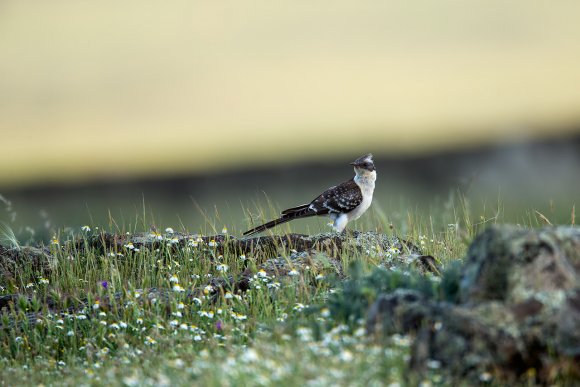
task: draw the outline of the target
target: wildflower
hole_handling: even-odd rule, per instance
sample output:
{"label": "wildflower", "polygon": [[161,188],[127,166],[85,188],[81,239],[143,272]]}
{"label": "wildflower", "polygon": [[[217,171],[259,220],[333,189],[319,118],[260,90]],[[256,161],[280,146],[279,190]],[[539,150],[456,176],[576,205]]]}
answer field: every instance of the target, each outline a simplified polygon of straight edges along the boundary
{"label": "wildflower", "polygon": [[194,341],[201,341],[202,339],[200,335],[195,335],[194,337]]}
{"label": "wildflower", "polygon": [[267,277],[267,273],[264,269],[260,269],[257,274],[259,278],[260,277]]}
{"label": "wildflower", "polygon": [[66,366],[66,363],[65,362],[61,360],[62,361],[58,361],[57,364],[57,365],[62,367]]}
{"label": "wildflower", "polygon": [[146,336],[145,340],[145,344],[148,345],[153,345],[157,343],[154,339],[149,336]]}
{"label": "wildflower", "polygon": [[204,288],[203,292],[206,296],[207,295],[213,292],[214,288],[210,285],[208,285]]}
{"label": "wildflower", "polygon": [[124,247],[130,250],[133,250],[135,248],[132,242],[130,242],[126,244],[125,243]]}
{"label": "wildflower", "polygon": [[311,341],[312,339],[312,330],[308,328],[304,327],[300,327],[296,329],[296,333],[300,338],[301,341]]}
{"label": "wildflower", "polygon": [[228,230],[226,226],[225,225],[222,229],[222,234],[227,234],[228,232]]}
{"label": "wildflower", "polygon": [[55,323],[60,324],[64,324],[64,323],[63,319],[59,319],[55,321],[57,322]]}
{"label": "wildflower", "polygon": [[143,324],[143,320],[142,318],[138,318],[137,317],[136,322],[138,325],[142,325]]}
{"label": "wildflower", "polygon": [[174,237],[170,239],[169,242],[170,245],[177,244],[179,243],[179,239],[176,237]]}
{"label": "wildflower", "polygon": [[179,302],[177,305],[177,309],[184,309],[185,307],[184,303],[183,302]]}
{"label": "wildflower", "polygon": [[198,311],[198,314],[202,317],[207,317],[211,319],[214,317],[214,312],[212,311],[207,311],[201,310],[203,311]]}
{"label": "wildflower", "polygon": [[348,362],[352,361],[353,357],[354,357],[352,353],[350,351],[346,350],[344,350],[339,356],[340,360],[345,361],[343,362]]}
{"label": "wildflower", "polygon": [[56,236],[52,236],[54,237],[51,240],[51,245],[59,246],[60,245],[59,241]]}
{"label": "wildflower", "polygon": [[243,254],[239,256],[239,259],[243,261],[245,261],[247,259],[245,255]]}
{"label": "wildflower", "polygon": [[106,317],[106,313],[102,311],[99,313],[99,317],[103,318]]}
{"label": "wildflower", "polygon": [[115,323],[109,325],[111,329],[119,330],[120,328],[119,324]]}
{"label": "wildflower", "polygon": [[299,273],[297,270],[293,269],[289,272],[288,271],[288,275],[292,276],[296,276],[300,274]]}
{"label": "wildflower", "polygon": [[491,381],[492,379],[492,374],[488,372],[484,372],[479,375],[479,380],[482,382],[486,383]]}
{"label": "wildflower", "polygon": [[174,230],[170,227],[169,227],[165,229],[165,232],[169,234],[173,234],[174,232]]}
{"label": "wildflower", "polygon": [[281,284],[278,282],[271,282],[273,283],[269,283],[266,285],[269,289],[273,289],[276,290],[280,288]]}
{"label": "wildflower", "polygon": [[218,320],[215,325],[216,329],[216,330],[221,331],[223,329],[223,325],[221,320]]}
{"label": "wildflower", "polygon": [[325,318],[331,317],[330,316],[330,310],[327,308],[323,308],[321,311],[321,316]]}
{"label": "wildflower", "polygon": [[122,328],[127,328],[127,326],[128,326],[126,322],[121,321],[120,323],[119,321],[119,326]]}
{"label": "wildflower", "polygon": [[77,320],[85,320],[87,319],[86,315],[82,314],[79,314],[75,316]]}
{"label": "wildflower", "polygon": [[403,347],[408,347],[410,344],[410,340],[407,336],[403,336],[398,334],[396,334],[392,336],[393,342],[397,345]]}
{"label": "wildflower", "polygon": [[141,293],[139,291],[135,291],[134,293],[134,297],[137,299],[141,297]]}
{"label": "wildflower", "polygon": [[224,272],[224,273],[228,271],[229,267],[228,265],[224,264],[219,264],[221,265],[217,265],[216,270],[220,272]]}
{"label": "wildflower", "polygon": [[172,319],[169,323],[171,327],[177,327],[179,325],[179,321],[175,319],[173,321]]}
{"label": "wildflower", "polygon": [[67,336],[71,337],[74,336],[74,332],[71,330],[70,329],[67,333]]}
{"label": "wildflower", "polygon": [[89,226],[87,225],[85,225],[81,227],[81,230],[84,232],[90,232],[91,230]]}
{"label": "wildflower", "polygon": [[227,291],[224,296],[225,299],[232,299],[233,297],[232,293],[229,291]]}
{"label": "wildflower", "polygon": [[196,247],[198,246],[198,242],[196,240],[190,239],[188,241],[188,246],[192,247]]}
{"label": "wildflower", "polygon": [[248,363],[257,361],[259,358],[258,354],[254,349],[250,348],[248,348],[243,354],[241,358],[241,360]]}
{"label": "wildflower", "polygon": [[247,320],[247,316],[245,315],[239,314],[235,312],[232,312],[231,315],[234,320],[238,321],[242,321]]}
{"label": "wildflower", "polygon": [[49,280],[45,278],[40,278],[39,283],[45,285],[49,284]]}
{"label": "wildflower", "polygon": [[396,256],[397,256],[400,254],[400,250],[397,248],[392,246],[387,250],[386,255],[389,258]]}
{"label": "wildflower", "polygon": [[178,277],[176,275],[172,275],[169,280],[170,282],[174,283],[178,283],[179,281]]}
{"label": "wildflower", "polygon": [[21,343],[23,340],[23,338],[19,336],[17,337],[13,340],[17,343]]}
{"label": "wildflower", "polygon": [[99,309],[100,305],[100,301],[98,300],[96,300],[93,305],[92,307],[94,311],[95,310]]}
{"label": "wildflower", "polygon": [[186,330],[188,329],[188,325],[185,323],[181,323],[179,327],[182,330]]}
{"label": "wildflower", "polygon": [[314,278],[317,280],[322,280],[326,277],[324,275],[320,274],[319,274]]}
{"label": "wildflower", "polygon": [[174,290],[172,291],[179,292],[185,292],[185,289],[181,286],[179,284],[175,284],[172,289]]}
{"label": "wildflower", "polygon": [[105,320],[101,320],[100,323],[101,325],[106,326],[107,326],[107,322]]}
{"label": "wildflower", "polygon": [[163,238],[163,236],[157,232],[151,232],[153,233],[149,234],[149,237],[159,240],[162,240]]}
{"label": "wildflower", "polygon": [[28,289],[29,288],[35,287],[34,286],[34,284],[30,282],[28,283],[27,283],[25,287]]}
{"label": "wildflower", "polygon": [[441,363],[440,361],[431,359],[432,360],[428,360],[427,365],[428,368],[434,369],[438,369],[441,367]]}
{"label": "wildflower", "polygon": [[183,317],[182,313],[179,311],[175,312],[173,312],[172,315],[176,317],[180,317],[179,318]]}
{"label": "wildflower", "polygon": [[298,311],[302,311],[305,307],[306,306],[301,303],[296,303],[294,307],[293,306],[293,310]]}
{"label": "wildflower", "polygon": [[101,281],[100,284],[106,291],[108,288],[108,281]]}

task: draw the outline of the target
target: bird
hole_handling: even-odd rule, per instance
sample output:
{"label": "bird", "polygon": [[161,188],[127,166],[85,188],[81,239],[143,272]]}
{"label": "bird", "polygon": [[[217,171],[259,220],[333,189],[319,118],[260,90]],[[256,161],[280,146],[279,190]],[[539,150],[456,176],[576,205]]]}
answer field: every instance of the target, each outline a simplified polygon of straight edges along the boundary
{"label": "bird", "polygon": [[332,226],[336,232],[343,232],[348,222],[358,219],[371,205],[377,176],[372,154],[370,153],[358,158],[349,164],[354,166],[355,176],[340,184],[329,188],[309,203],[290,208],[281,212],[281,217],[268,222],[243,233],[244,236],[255,234],[292,220],[316,216],[328,215],[333,222]]}

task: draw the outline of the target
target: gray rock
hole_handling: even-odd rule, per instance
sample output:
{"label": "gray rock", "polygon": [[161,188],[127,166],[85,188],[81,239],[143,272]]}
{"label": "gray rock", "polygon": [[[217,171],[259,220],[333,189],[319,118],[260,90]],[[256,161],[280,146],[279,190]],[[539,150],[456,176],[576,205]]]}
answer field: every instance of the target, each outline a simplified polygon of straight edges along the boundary
{"label": "gray rock", "polygon": [[462,270],[459,303],[453,304],[427,299],[412,291],[401,289],[379,297],[368,311],[367,331],[373,335],[401,333],[413,334],[415,338],[412,347],[411,367],[419,373],[426,373],[428,361],[436,360],[449,375],[477,384],[491,374],[499,383],[513,383],[533,369],[538,383],[552,383],[563,377],[568,380],[580,377],[580,230],[567,227],[554,227],[537,230],[525,230],[512,226],[495,226],[488,229],[476,238],[470,247]]}

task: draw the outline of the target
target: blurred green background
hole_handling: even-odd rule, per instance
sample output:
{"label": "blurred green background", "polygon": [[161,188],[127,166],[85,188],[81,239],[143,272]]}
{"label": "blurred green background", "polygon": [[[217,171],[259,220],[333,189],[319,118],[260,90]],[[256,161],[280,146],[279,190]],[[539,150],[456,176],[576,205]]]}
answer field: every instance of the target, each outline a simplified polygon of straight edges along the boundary
{"label": "blurred green background", "polygon": [[[570,211],[579,196],[580,72],[580,3],[531,1],[465,3],[460,1],[320,2],[202,2],[196,1],[152,2],[4,1],[0,3],[0,192],[5,209],[0,218],[24,236],[28,226],[44,239],[60,227],[107,223],[110,215],[119,223],[131,224],[144,206],[157,226],[198,228],[205,224],[199,209],[221,225],[241,231],[262,208],[277,210],[310,200],[322,190],[351,176],[347,163],[365,152],[375,152],[379,169],[374,215],[394,216],[407,208],[438,207],[461,191],[481,207],[501,199],[505,209],[536,208],[562,222],[570,222]],[[319,231],[326,222],[314,220],[292,226],[299,231]]]}

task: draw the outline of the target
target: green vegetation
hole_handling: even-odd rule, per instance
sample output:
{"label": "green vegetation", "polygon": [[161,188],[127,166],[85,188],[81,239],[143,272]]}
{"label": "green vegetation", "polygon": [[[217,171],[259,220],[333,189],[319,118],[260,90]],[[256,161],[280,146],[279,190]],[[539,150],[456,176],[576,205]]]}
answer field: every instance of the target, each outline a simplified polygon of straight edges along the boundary
{"label": "green vegetation", "polygon": [[[274,276],[260,270],[264,257],[239,255],[233,251],[218,252],[216,243],[205,243],[193,237],[185,247],[176,248],[170,228],[156,234],[163,243],[159,249],[139,249],[128,243],[121,249],[84,248],[78,241],[89,238],[105,228],[118,234],[132,233],[148,228],[145,213],[136,216],[134,223],[120,226],[112,219],[106,227],[93,225],[55,235],[48,248],[56,259],[50,271],[28,266],[12,278],[1,277],[0,295],[25,294],[7,308],[13,311],[2,316],[2,334],[0,338],[0,378],[4,384],[87,385],[318,385],[405,385],[410,341],[408,337],[395,335],[385,342],[378,343],[366,337],[363,323],[366,309],[378,294],[401,286],[417,288],[430,297],[452,301],[456,295],[457,263],[475,234],[489,223],[501,221],[501,206],[475,215],[465,199],[427,215],[401,209],[393,218],[386,215],[377,207],[357,228],[374,229],[401,237],[421,248],[422,252],[434,256],[444,271],[443,276],[422,275],[403,264],[393,270],[377,269],[380,260],[363,252],[342,254],[343,265],[350,268],[350,279],[342,281],[334,277],[330,265],[296,267],[294,275]],[[236,292],[233,287],[216,288],[213,284],[223,279],[239,279],[248,267],[252,271],[247,292]],[[446,383],[434,365],[429,376],[429,384]],[[545,220],[537,214],[526,227],[535,226]],[[26,313],[42,311],[42,317],[28,318]],[[242,230],[222,230],[227,234],[240,235]],[[215,220],[208,219],[208,230],[214,228]],[[280,251],[281,257],[288,259],[289,251]],[[13,240],[8,230],[3,240]],[[48,305],[47,300],[57,300],[55,305]]]}

